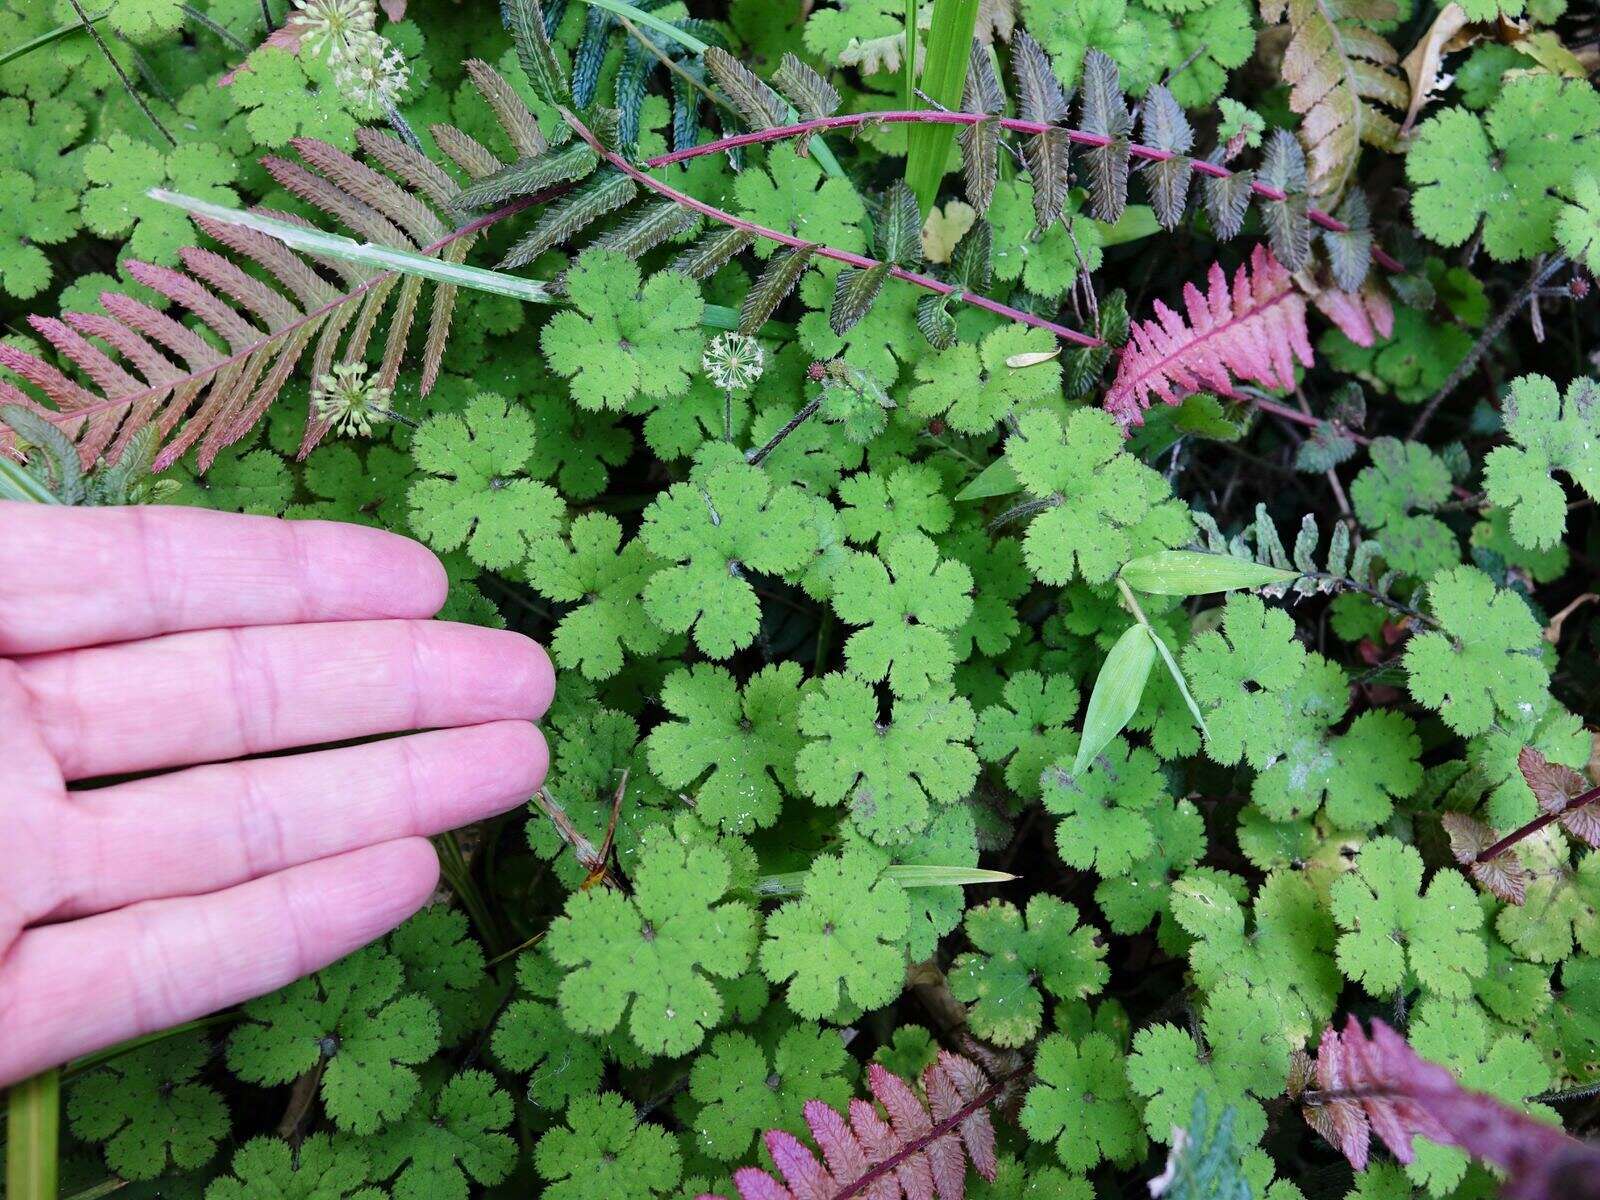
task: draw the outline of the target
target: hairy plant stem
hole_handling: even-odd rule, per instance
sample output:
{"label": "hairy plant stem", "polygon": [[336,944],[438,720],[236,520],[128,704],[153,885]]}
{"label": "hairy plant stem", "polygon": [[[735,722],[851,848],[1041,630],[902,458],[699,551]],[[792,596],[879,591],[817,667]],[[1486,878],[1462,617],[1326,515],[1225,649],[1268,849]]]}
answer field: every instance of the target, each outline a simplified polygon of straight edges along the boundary
{"label": "hairy plant stem", "polygon": [[87,14],[79,0],[68,0],[80,24],[90,36],[103,56],[113,69],[125,91],[149,121],[172,147],[177,147],[177,141],[156,116],[136,89]]}
{"label": "hairy plant stem", "polygon": [[[793,248],[812,247],[815,255],[865,270],[887,265],[889,275],[924,289],[994,313],[1013,321],[1048,330],[1061,339],[1083,347],[1094,348],[1104,344],[1100,339],[965,290],[943,281],[865,256],[809,242],[802,238],[751,222],[695,198],[657,179],[608,148],[571,111],[562,109],[563,118],[606,162],[647,189],[714,221]],[[660,160],[652,160],[648,165],[660,165]]]}
{"label": "hairy plant stem", "polygon": [[236,52],[243,54],[249,53],[251,47],[207,14],[184,2],[179,7],[185,17],[202,26]]}
{"label": "hairy plant stem", "polygon": [[791,434],[797,429],[819,409],[822,401],[820,395],[810,401],[793,417],[775,432],[763,446],[747,454],[747,461],[753,466],[758,466]]}
{"label": "hairy plant stem", "polygon": [[1548,280],[1569,261],[1565,256],[1556,255],[1549,262],[1538,268],[1484,330],[1467,354],[1428,401],[1411,428],[1407,440],[1418,440],[1440,405],[1475,368],[1494,341],[1517,314],[1526,307]]}
{"label": "hairy plant stem", "polygon": [[[995,117],[990,114],[923,109],[880,111],[838,115],[735,135],[672,152],[649,161],[652,168],[743,146],[805,136],[834,129],[887,124],[937,124],[970,125],[993,122],[1014,133],[1037,134],[1062,127],[1040,122]],[[1132,142],[1128,148],[1132,157],[1148,161],[1165,161],[1184,156]],[[1071,143],[1099,148],[1111,144],[1114,139],[1071,128],[1063,130]],[[1314,207],[1306,215],[1315,224],[1332,232],[1348,232],[1349,225]],[[1236,172],[1205,160],[1189,159],[1190,171],[1219,178],[1229,178]],[[1404,266],[1381,248],[1374,247],[1373,260],[1388,271],[1404,271]],[[1284,191],[1253,180],[1250,191],[1263,198],[1280,201],[1286,198]]]}
{"label": "hairy plant stem", "polygon": [[1600,799],[1600,787],[1593,787],[1568,802],[1563,809],[1555,812],[1545,812],[1480,852],[1473,860],[1476,864],[1489,862],[1517,844],[1560,819],[1563,814],[1588,805]]}

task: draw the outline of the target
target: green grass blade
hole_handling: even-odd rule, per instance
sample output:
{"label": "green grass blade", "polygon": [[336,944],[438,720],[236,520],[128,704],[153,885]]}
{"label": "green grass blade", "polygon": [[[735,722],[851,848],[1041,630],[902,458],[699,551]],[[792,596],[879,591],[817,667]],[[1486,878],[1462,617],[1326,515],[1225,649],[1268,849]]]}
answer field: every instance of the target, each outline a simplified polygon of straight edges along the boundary
{"label": "green grass blade", "polygon": [[[83,24],[74,19],[22,43],[0,52],[0,68],[25,56],[33,51],[48,45],[84,28]],[[89,18],[89,24],[95,24],[109,16],[108,10]]]}
{"label": "green grass blade", "polygon": [[50,1070],[13,1086],[9,1091],[6,1157],[6,1194],[10,1200],[55,1200],[58,1191],[60,1104],[60,1076],[58,1070]]}
{"label": "green grass blade", "polygon": [[[1018,877],[1010,873],[979,868],[920,864],[900,864],[886,867],[883,875],[909,888],[994,884],[1012,881]],[[797,895],[802,892],[807,873],[802,871],[762,876],[757,881],[755,890],[759,896],[770,897]]]}
{"label": "green grass blade", "polygon": [[[242,210],[228,208],[161,189],[150,189],[149,196],[193,213],[225,223],[244,226],[280,240],[291,248],[315,255],[334,257],[384,270],[419,276],[433,281],[498,294],[533,303],[560,303],[560,299],[543,283],[492,270],[451,263],[427,255],[380,246]],[[707,304],[701,322],[709,328],[732,330],[739,328],[739,311],[727,307]],[[788,327],[771,323],[765,332],[780,336]]]}
{"label": "green grass blade", "polygon": [[58,504],[58,499],[35,478],[9,459],[0,455],[0,499]]}
{"label": "green grass blade", "polygon": [[[980,0],[935,0],[921,80],[921,91],[936,106],[959,111]],[[936,196],[955,133],[953,125],[927,124],[914,126],[909,132],[905,180],[917,197],[922,216],[926,217]],[[914,31],[908,30],[908,51],[914,44]]]}
{"label": "green grass blade", "polygon": [[147,194],[152,198],[218,221],[250,228],[279,240],[294,249],[449,284],[511,297],[531,303],[552,303],[557,300],[545,284],[496,271],[457,264],[417,252],[400,250],[298,225],[256,213],[224,207],[206,201],[153,187]]}

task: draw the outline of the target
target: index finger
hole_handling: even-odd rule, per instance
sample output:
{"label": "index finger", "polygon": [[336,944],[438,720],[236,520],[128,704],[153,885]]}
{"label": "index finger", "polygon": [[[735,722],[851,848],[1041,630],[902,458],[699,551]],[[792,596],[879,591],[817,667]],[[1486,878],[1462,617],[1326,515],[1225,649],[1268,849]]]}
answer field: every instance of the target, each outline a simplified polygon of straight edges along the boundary
{"label": "index finger", "polygon": [[0,655],[18,655],[145,638],[171,632],[251,625],[432,616],[444,602],[447,583],[443,569],[434,554],[409,539],[371,528],[318,521],[292,521],[179,507],[79,508],[0,502]]}

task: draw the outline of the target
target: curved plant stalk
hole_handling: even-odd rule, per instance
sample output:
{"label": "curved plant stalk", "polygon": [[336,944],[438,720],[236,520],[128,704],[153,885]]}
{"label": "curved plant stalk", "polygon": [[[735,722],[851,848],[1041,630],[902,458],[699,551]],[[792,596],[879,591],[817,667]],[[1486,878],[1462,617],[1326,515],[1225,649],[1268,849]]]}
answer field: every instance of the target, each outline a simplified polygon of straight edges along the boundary
{"label": "curved plant stalk", "polygon": [[[23,57],[32,52],[85,28],[84,24],[75,19],[8,49],[0,52],[0,68]],[[93,26],[109,16],[110,10],[108,9],[88,18],[88,26]]]}
{"label": "curved plant stalk", "polygon": [[[944,124],[967,127],[991,121],[1012,132],[1036,135],[1057,129],[1073,144],[1099,148],[1111,144],[1111,138],[1081,130],[1012,118],[1000,118],[981,113],[925,110],[892,110],[844,114],[743,133],[658,156],[646,163],[653,168],[743,146],[789,139],[834,129],[889,124]],[[1138,143],[1128,144],[1130,157],[1160,163],[1181,156]],[[1349,232],[1350,226],[1327,213],[1313,208],[1306,213],[1311,222],[1333,233]],[[1187,165],[1192,172],[1223,179],[1237,174],[1226,167],[1200,159],[1190,159]],[[1250,192],[1267,200],[1283,201],[1287,196],[1281,189],[1252,180]],[[1388,271],[1403,272],[1404,266],[1381,248],[1373,247],[1373,260]]]}
{"label": "curved plant stalk", "polygon": [[[808,242],[804,239],[748,221],[695,198],[655,178],[609,149],[569,110],[561,109],[563,118],[605,161],[646,188],[714,221],[796,249],[810,247],[817,257],[827,258],[863,270],[886,268],[889,275],[927,290],[994,313],[1016,322],[1048,330],[1061,339],[1082,347],[1096,347],[1104,344],[1098,338],[964,290],[946,282],[862,255]],[[659,165],[660,160],[652,160],[646,165]]]}

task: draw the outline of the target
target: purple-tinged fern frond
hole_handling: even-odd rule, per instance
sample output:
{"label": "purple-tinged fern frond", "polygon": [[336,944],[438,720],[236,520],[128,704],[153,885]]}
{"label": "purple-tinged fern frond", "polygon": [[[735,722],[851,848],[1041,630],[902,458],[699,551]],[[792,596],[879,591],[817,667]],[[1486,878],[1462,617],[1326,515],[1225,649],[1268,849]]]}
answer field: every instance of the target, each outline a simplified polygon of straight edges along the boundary
{"label": "purple-tinged fern frond", "polygon": [[876,1104],[864,1099],[852,1099],[845,1115],[817,1099],[806,1103],[803,1114],[822,1158],[797,1138],[781,1130],[769,1130],[764,1140],[781,1180],[760,1168],[742,1168],[733,1175],[741,1200],[959,1200],[964,1197],[968,1163],[985,1179],[993,1180],[996,1168],[995,1137],[988,1109],[1001,1095],[1006,1081],[994,1082],[971,1060],[943,1050],[921,1075],[921,1091],[876,1063],[868,1067],[868,1085]]}
{"label": "purple-tinged fern frond", "polygon": [[1257,245],[1248,264],[1239,266],[1231,285],[1219,263],[1211,266],[1205,291],[1186,283],[1183,294],[1188,319],[1158,301],[1154,306],[1156,319],[1132,323],[1128,342],[1121,352],[1117,375],[1105,399],[1106,408],[1125,425],[1140,424],[1153,399],[1176,405],[1186,396],[1205,389],[1229,395],[1236,379],[1271,388],[1292,388],[1296,361],[1308,367],[1314,362],[1306,324],[1306,302],[1289,273],[1264,245]]}

